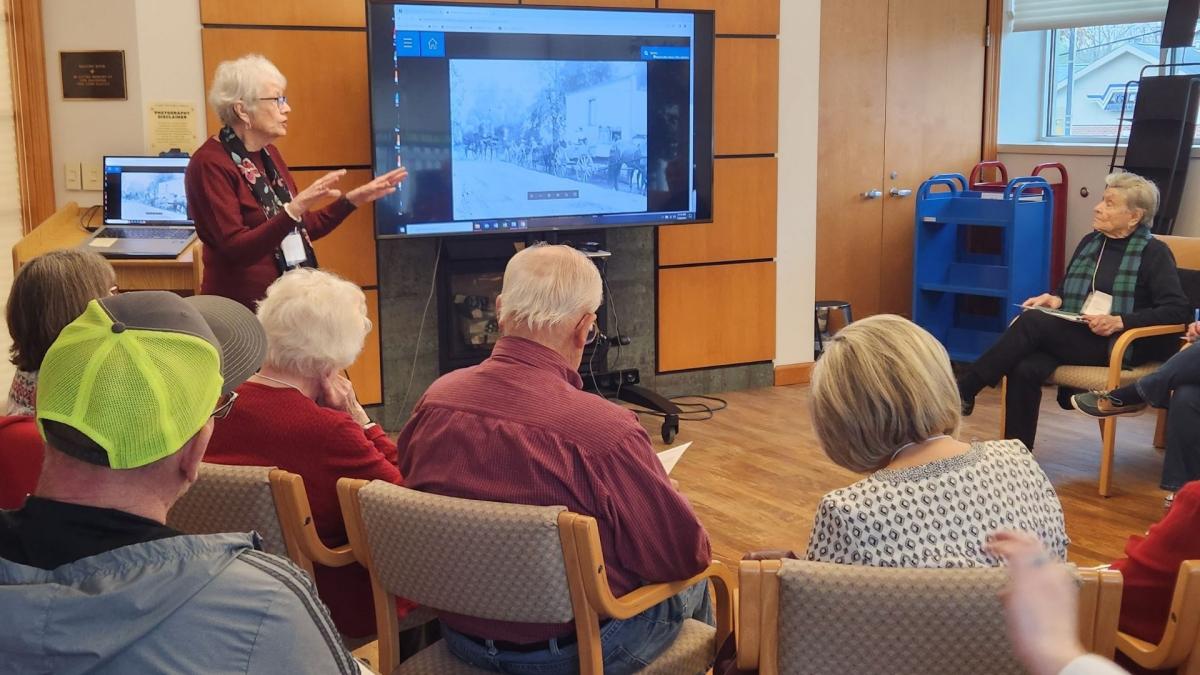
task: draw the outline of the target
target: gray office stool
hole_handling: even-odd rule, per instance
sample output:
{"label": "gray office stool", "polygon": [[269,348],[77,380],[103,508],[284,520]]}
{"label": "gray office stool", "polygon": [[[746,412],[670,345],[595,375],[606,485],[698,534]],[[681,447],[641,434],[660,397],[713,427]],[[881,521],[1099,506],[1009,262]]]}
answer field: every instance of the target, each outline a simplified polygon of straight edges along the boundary
{"label": "gray office stool", "polygon": [[[815,336],[814,353],[815,357],[822,356],[824,345],[832,336],[828,329],[829,315],[831,311],[840,310],[842,314],[844,325],[850,324],[853,320],[852,316],[851,303],[847,301],[837,300],[819,300],[815,302],[814,319],[814,332]],[[824,328],[821,326],[824,321]]]}

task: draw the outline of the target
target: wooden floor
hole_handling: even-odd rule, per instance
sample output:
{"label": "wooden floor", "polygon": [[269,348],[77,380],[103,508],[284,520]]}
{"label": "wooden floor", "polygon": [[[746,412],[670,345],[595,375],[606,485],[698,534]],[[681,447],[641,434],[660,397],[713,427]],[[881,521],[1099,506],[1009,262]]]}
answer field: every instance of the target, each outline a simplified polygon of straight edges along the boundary
{"label": "wooden floor", "polygon": [[[730,405],[707,422],[684,422],[675,443],[695,441],[672,474],[692,502],[711,536],[715,557],[728,562],[736,561],[748,550],[791,549],[803,556],[819,500],[826,492],[849,484],[861,478],[827,461],[819,447],[809,418],[807,385],[796,385],[723,394]],[[1097,422],[1078,413],[1059,409],[1049,388],[1043,401],[1036,456],[1055,486],[1063,504],[1071,543],[1069,559],[1084,566],[1105,563],[1121,556],[1127,535],[1142,533],[1162,516],[1163,491],[1157,489],[1162,454],[1152,446],[1155,415],[1148,414],[1119,421],[1113,496],[1105,499],[1096,492],[1100,439]],[[978,397],[974,414],[963,421],[962,440],[986,440],[998,437],[999,396],[996,390],[987,390]],[[652,438],[663,449],[655,418],[643,417]]]}

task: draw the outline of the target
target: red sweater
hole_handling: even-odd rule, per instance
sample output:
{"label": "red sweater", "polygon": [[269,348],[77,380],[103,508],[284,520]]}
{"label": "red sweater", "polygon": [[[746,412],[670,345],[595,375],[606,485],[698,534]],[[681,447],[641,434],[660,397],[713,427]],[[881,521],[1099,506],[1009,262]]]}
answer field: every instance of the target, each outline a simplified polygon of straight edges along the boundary
{"label": "red sweater", "polygon": [[[383,480],[400,485],[402,477],[396,466],[396,447],[378,425],[365,430],[348,414],[320,406],[297,390],[247,382],[238,387],[238,398],[227,418],[218,420],[204,459],[208,462],[233,465],[274,466],[303,476],[317,531],[323,543],[331,547],[345,544],[347,539],[336,492],[336,481],[341,477]],[[319,596],[326,603],[340,632],[351,637],[362,637],[375,633],[373,605],[368,572],[357,563],[341,568],[314,567]],[[402,617],[411,605],[398,602],[399,613]]]}
{"label": "red sweater", "polygon": [[0,416],[0,509],[18,509],[22,507],[28,494],[32,492],[39,478],[44,452],[44,446],[34,418],[30,416]]}
{"label": "red sweater", "polygon": [[1124,582],[1119,629],[1140,639],[1158,643],[1164,633],[1170,605],[1181,563],[1186,560],[1200,560],[1200,481],[1192,481],[1177,492],[1173,505],[1163,520],[1151,527],[1145,536],[1131,536],[1126,547],[1126,558],[1115,561],[1111,567],[1122,572]]}
{"label": "red sweater", "polygon": [[[194,221],[199,239],[204,243],[202,293],[225,296],[237,300],[254,311],[256,302],[264,296],[267,288],[279,275],[272,255],[284,238],[297,224],[284,210],[267,220],[248,183],[218,140],[211,136],[193,155],[186,170],[185,183],[189,210]],[[336,227],[356,208],[344,197],[321,209],[306,213],[302,219],[311,239],[320,239]],[[265,148],[294,196],[298,190],[278,150],[271,144]],[[249,156],[260,172],[265,172],[260,151]]]}

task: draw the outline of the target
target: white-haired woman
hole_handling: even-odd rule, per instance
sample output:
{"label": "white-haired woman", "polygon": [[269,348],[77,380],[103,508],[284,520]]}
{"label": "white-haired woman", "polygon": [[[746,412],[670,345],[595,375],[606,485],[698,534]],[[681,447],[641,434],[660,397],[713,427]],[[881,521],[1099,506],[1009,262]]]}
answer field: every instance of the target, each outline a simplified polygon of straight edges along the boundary
{"label": "white-haired woman", "polygon": [[955,438],[961,420],[960,401],[946,350],[927,331],[896,315],[877,315],[848,325],[833,337],[813,371],[810,416],[825,454],[839,466],[871,476],[822,497],[806,554],[810,560],[884,567],[948,568],[999,565],[999,559],[985,547],[987,535],[998,529],[1018,529],[1035,533],[1052,553],[1064,561],[1068,542],[1061,505],[1048,478],[1019,440],[966,443]]}
{"label": "white-haired woman", "polygon": [[[343,194],[335,187],[345,170],[329,172],[300,192],[273,142],[286,135],[290,109],[285,92],[287,80],[269,60],[258,54],[251,54],[218,64],[208,98],[223,126],[216,136],[209,138],[193,155],[186,173],[186,193],[198,236],[204,244],[202,293],[231,297],[252,309],[271,283],[289,268],[317,266],[310,242],[332,232],[356,207],[392,193],[408,173],[401,166]],[[336,201],[318,210],[313,206],[332,197]]]}
{"label": "white-haired woman", "polygon": [[[228,417],[218,421],[204,461],[230,465],[275,466],[303,476],[318,533],[326,545],[339,546],[347,541],[336,493],[336,480],[342,476],[402,483],[396,463],[396,447],[380,427],[372,423],[357,401],[351,383],[339,373],[358,357],[371,326],[363,292],[355,285],[332,274],[309,268],[290,271],[269,287],[257,313],[268,338],[268,352],[260,371],[235,390],[239,401]],[[369,577],[363,567],[352,565],[340,568],[315,567],[317,588],[340,632],[353,638],[375,633]],[[398,607],[405,613],[409,604]]]}
{"label": "white-haired woman", "polygon": [[[1034,446],[1043,383],[1059,365],[1107,365],[1111,341],[1125,329],[1161,324],[1185,324],[1190,318],[1189,304],[1181,286],[1171,250],[1149,232],[1159,203],[1159,191],[1153,183],[1132,173],[1109,174],[1101,201],[1094,207],[1092,229],[1077,246],[1058,290],[1027,299],[1023,305],[1084,314],[1083,322],[1075,323],[1038,311],[1025,311],[980,358],[961,372],[958,383],[963,415],[970,415],[978,392],[1008,376],[1005,426],[1007,437],[1019,439],[1030,449]],[[1141,340],[1128,357],[1131,365],[1151,360],[1165,360],[1179,348],[1176,335]]]}

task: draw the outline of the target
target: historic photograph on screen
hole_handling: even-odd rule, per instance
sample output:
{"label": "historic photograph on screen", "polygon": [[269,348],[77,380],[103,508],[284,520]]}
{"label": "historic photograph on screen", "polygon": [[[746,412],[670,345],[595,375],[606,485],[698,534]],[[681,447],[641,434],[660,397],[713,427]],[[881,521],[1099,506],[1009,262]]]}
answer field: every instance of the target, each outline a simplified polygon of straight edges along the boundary
{"label": "historic photograph on screen", "polygon": [[647,79],[645,61],[623,62],[451,59],[450,65],[453,207],[455,220],[642,212],[647,209],[646,188]]}
{"label": "historic photograph on screen", "polygon": [[137,221],[184,221],[188,219],[184,187],[184,172],[160,173],[145,173],[125,171],[121,173],[120,186],[121,200],[120,215],[122,220]]}

